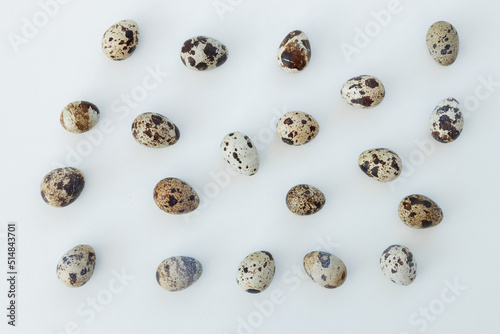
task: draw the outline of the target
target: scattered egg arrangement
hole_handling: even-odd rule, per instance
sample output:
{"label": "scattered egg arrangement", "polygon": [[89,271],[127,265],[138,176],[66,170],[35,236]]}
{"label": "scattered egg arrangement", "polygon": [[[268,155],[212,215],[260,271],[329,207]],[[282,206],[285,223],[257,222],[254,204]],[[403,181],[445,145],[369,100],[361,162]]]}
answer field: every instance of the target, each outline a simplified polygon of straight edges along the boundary
{"label": "scattered egg arrangement", "polygon": [[[46,203],[55,207],[64,207],[74,202],[83,191],[85,183],[84,174],[76,168],[66,167],[50,171],[43,179],[41,185],[41,196]],[[164,148],[175,144],[180,139],[180,132],[177,126],[164,115],[148,112],[135,117],[131,129],[132,135],[139,144],[151,148]],[[170,214],[186,214],[197,209],[200,199],[193,187],[183,180],[171,176],[159,181],[153,191],[154,202],[162,210]],[[180,59],[187,68],[197,71],[212,70],[224,64],[228,57],[227,47],[215,38],[199,36],[186,40],[181,48]],[[262,292],[271,284],[275,271],[275,260],[268,251],[257,251],[245,257],[237,267],[236,282],[245,291],[253,294]],[[159,263],[156,273],[157,283],[167,291],[177,291],[188,288],[201,277],[203,270],[202,264],[194,258],[185,256],[172,256]],[[88,282],[94,271],[97,256],[90,245],[78,245],[66,252],[57,263],[57,277],[68,287],[79,287]],[[245,176],[252,176],[259,171],[259,157],[257,149],[248,136],[236,131],[227,134],[222,140],[220,146],[222,158],[238,173]],[[314,251],[305,255],[303,262],[304,269],[311,279],[321,287],[332,289],[341,286],[346,280],[347,270],[343,260],[327,252]],[[459,101],[450,97],[442,100],[431,113],[429,124],[430,134],[437,142],[448,143],[457,139],[463,128],[463,118]],[[443,220],[443,212],[435,202],[424,195],[413,194],[402,199],[398,207],[398,214],[402,222],[411,228],[424,229],[438,225]],[[401,158],[393,151],[386,148],[373,148],[360,153],[358,163],[361,171],[374,180],[381,182],[392,182],[400,175],[403,168]],[[133,54],[139,42],[139,25],[131,20],[123,20],[111,26],[102,37],[102,48],[105,55],[115,61],[125,60]],[[377,107],[385,98],[385,88],[380,79],[370,75],[360,75],[346,81],[340,92],[341,97],[353,107],[367,109]],[[283,115],[277,122],[276,131],[283,143],[294,146],[305,145],[316,137],[319,131],[319,124],[312,115],[299,111],[292,111]],[[393,245],[384,250],[380,258],[380,264],[383,274],[394,283],[405,286],[411,284],[416,278],[417,264],[411,251],[403,245]],[[440,65],[449,66],[457,59],[460,38],[451,23],[441,21],[435,23],[428,29],[426,41],[431,56]],[[304,32],[295,29],[285,37],[278,49],[278,64],[283,71],[290,73],[299,73],[307,67],[311,58],[311,49],[309,40]],[[61,125],[69,132],[82,133],[90,130],[99,122],[100,110],[92,103],[85,101],[76,101],[68,104],[60,114]],[[302,216],[312,215],[322,209],[327,201],[322,191],[312,185],[300,184],[291,188],[286,195],[285,204],[292,213]]]}

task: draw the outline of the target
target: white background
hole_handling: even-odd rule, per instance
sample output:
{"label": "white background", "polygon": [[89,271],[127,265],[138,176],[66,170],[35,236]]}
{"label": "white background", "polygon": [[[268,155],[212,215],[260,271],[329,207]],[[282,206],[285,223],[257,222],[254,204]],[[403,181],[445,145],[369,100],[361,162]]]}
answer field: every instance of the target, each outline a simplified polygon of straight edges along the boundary
{"label": "white background", "polygon": [[[6,326],[7,283],[1,279],[1,332],[16,333],[351,333],[495,333],[500,326],[498,270],[498,193],[500,76],[498,3],[494,1],[427,1],[401,0],[384,28],[372,16],[389,8],[389,1],[252,1],[220,0],[231,8],[218,13],[212,1],[72,1],[52,9],[57,12],[44,23],[38,1],[3,1],[0,15],[1,167],[0,185],[1,225],[0,244],[2,271],[6,272],[6,223],[18,224],[18,327]],[[62,164],[80,168],[88,180],[80,198],[67,208],[53,208],[42,202],[38,185],[46,173]],[[230,131],[246,132],[260,149],[261,169],[254,177],[230,176],[218,150],[221,139]],[[169,215],[157,208],[151,196],[156,183],[164,177],[179,177],[192,185],[202,198],[200,208],[188,217]],[[229,60],[217,70],[201,73],[185,69],[178,55],[184,40],[199,35],[213,36],[228,46]],[[148,111],[161,113],[178,125],[182,137],[173,147],[154,150],[138,145],[129,129],[136,115]],[[243,257],[256,250],[269,250],[276,259],[276,275],[269,289],[258,295],[245,294],[235,283],[235,270]],[[65,251],[82,242],[93,246],[98,256],[94,275],[86,286],[76,289],[66,288],[55,276],[56,263]],[[155,270],[162,260],[173,255],[195,256],[203,265],[205,271],[199,281],[187,290],[175,293],[162,290],[155,281]],[[327,291],[303,276],[302,260],[306,252],[326,249],[341,258],[348,268],[348,278],[342,287]],[[441,144],[432,140],[428,128],[429,117],[437,102],[451,96],[462,102],[466,116],[464,131],[455,143]],[[357,157],[365,148],[386,147],[396,151],[404,160],[404,174],[391,185],[370,180],[357,168]],[[413,193],[428,195],[442,207],[445,219],[438,227],[415,231],[399,221],[396,208],[403,197]],[[121,19],[134,19],[140,26],[140,44],[131,58],[122,62],[111,62],[100,50],[101,37],[107,28]],[[291,147],[280,142],[273,130],[278,115],[295,110],[308,112],[318,120],[321,129],[316,139],[302,147]],[[419,268],[416,282],[404,288],[385,279],[379,267],[379,256],[385,248],[398,242],[412,249]],[[356,110],[341,99],[339,89],[347,79],[364,73],[378,77],[386,87],[386,100],[372,110]],[[460,54],[454,65],[442,68],[429,56],[424,39],[429,26],[440,19],[452,22],[460,36]],[[311,41],[312,59],[308,68],[297,76],[283,72],[276,63],[276,50],[287,32],[301,28]],[[77,100],[92,101],[102,110],[100,124],[86,135],[68,133],[59,123],[60,112],[67,103]],[[286,209],[285,196],[292,185],[309,183],[324,191],[328,202],[321,211],[310,217],[297,217]],[[8,39],[15,34],[22,36],[25,19],[32,22],[38,16],[40,28],[15,49]],[[141,96],[143,80],[154,70],[163,71],[156,88]],[[340,46],[357,42],[358,53],[346,58]],[[367,40],[355,40],[358,30],[372,29]],[[123,284],[115,280],[116,271],[132,277]],[[120,98],[136,94],[130,108]],[[460,285],[462,290],[450,291],[446,282]],[[96,311],[88,302],[97,299]]]}

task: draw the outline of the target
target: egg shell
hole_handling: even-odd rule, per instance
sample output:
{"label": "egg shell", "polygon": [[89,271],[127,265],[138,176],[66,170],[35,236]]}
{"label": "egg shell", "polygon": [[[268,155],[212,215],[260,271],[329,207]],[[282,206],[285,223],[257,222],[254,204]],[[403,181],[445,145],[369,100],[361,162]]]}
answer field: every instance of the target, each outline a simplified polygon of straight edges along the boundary
{"label": "egg shell", "polygon": [[171,214],[185,214],[193,211],[199,206],[199,196],[191,186],[182,180],[175,178],[165,178],[157,183],[155,187],[153,196],[156,204],[161,210]]}
{"label": "egg shell", "polygon": [[219,41],[213,38],[204,36],[198,36],[186,40],[182,46],[180,56],[183,63],[188,68],[199,71],[211,70],[224,64],[228,57],[228,51],[226,46]]}
{"label": "egg shell", "polygon": [[44,201],[48,204],[55,207],[64,207],[74,202],[79,197],[85,186],[85,178],[83,173],[76,168],[69,167],[55,169],[46,174],[41,183],[41,195]]}
{"label": "egg shell", "polygon": [[257,149],[248,136],[240,132],[233,132],[226,135],[223,139],[220,146],[222,157],[234,170],[243,175],[250,176],[256,174],[259,169],[259,157]]}
{"label": "egg shell", "polygon": [[363,75],[349,79],[342,87],[340,93],[342,98],[349,104],[353,106],[365,109],[372,108],[380,104],[385,96],[385,88],[381,81],[376,77],[369,75]]}
{"label": "egg shell", "polygon": [[68,287],[79,287],[87,283],[93,275],[96,261],[96,255],[94,249],[88,245],[78,245],[66,252],[58,262],[56,272],[59,279]]}
{"label": "egg shell", "polygon": [[398,177],[402,170],[402,161],[396,153],[386,148],[377,148],[368,150],[361,153],[358,160],[358,164],[361,170],[368,176],[378,181],[384,182],[388,182],[392,181]]}
{"label": "egg shell", "polygon": [[439,64],[443,66],[448,66],[454,63],[457,58],[459,50],[459,37],[457,32],[453,25],[444,21],[440,21],[431,25],[427,32],[426,41],[428,50],[433,59]]}
{"label": "egg shell", "polygon": [[455,99],[450,97],[442,100],[436,107],[432,113],[430,119],[430,131],[433,138],[439,142],[444,143],[448,143],[457,139],[463,130],[464,121],[460,103]]}
{"label": "egg shell", "polygon": [[286,198],[286,204],[289,210],[294,213],[301,216],[314,214],[320,210],[324,205],[326,200],[324,194],[320,190],[313,186],[304,184],[300,184],[293,187],[288,191]]}
{"label": "egg shell", "polygon": [[385,250],[382,254],[380,260],[381,269],[385,276],[395,283],[404,286],[411,284],[416,279],[417,264],[412,253],[407,247],[399,245],[392,245]]}
{"label": "egg shell", "polygon": [[161,262],[157,269],[156,278],[159,285],[166,290],[171,291],[179,291],[188,288],[193,284],[201,277],[203,270],[201,263],[197,260],[191,257],[181,256],[177,256],[168,258]]}
{"label": "egg shell", "polygon": [[132,134],[137,142],[144,146],[154,148],[161,148],[173,145],[180,139],[180,133],[176,125],[163,115],[157,113],[147,112],[136,117],[132,125]]}
{"label": "egg shell", "polygon": [[322,287],[330,289],[336,288],[340,286],[345,282],[347,274],[347,270],[345,265],[341,259],[327,252],[314,251],[309,253],[304,257],[303,262],[304,268],[306,272],[313,281]]}
{"label": "egg shell", "polygon": [[437,225],[443,220],[443,213],[441,208],[431,199],[425,196],[417,194],[413,194],[405,197],[400,203],[398,207],[398,213],[400,218],[407,226],[418,229],[422,229],[432,227]]}
{"label": "egg shell", "polygon": [[60,122],[63,127],[68,131],[74,133],[83,133],[88,131],[94,127],[98,123],[100,116],[100,112],[98,108],[92,103],[85,101],[76,101],[68,104],[62,111],[60,117]]}
{"label": "egg shell", "polygon": [[305,33],[299,30],[296,30],[289,33],[283,40],[278,50],[278,63],[282,70],[289,73],[297,73],[305,69],[309,64],[311,57],[311,49],[309,40]]}
{"label": "egg shell", "polygon": [[316,137],[319,132],[319,125],[315,118],[309,114],[298,111],[293,111],[285,114],[278,120],[277,127],[277,131],[278,135],[283,142],[290,145],[297,146],[305,144],[309,142]]}
{"label": "egg shell", "polygon": [[271,253],[264,251],[258,251],[250,254],[242,260],[238,267],[236,275],[236,281],[241,288],[248,293],[255,294],[264,291],[271,283],[274,277],[275,269],[275,263]]}
{"label": "egg shell", "polygon": [[111,26],[104,34],[102,40],[102,48],[105,55],[109,58],[117,61],[124,60],[130,57],[136,49],[139,41],[139,28],[137,23],[132,20],[122,20]]}

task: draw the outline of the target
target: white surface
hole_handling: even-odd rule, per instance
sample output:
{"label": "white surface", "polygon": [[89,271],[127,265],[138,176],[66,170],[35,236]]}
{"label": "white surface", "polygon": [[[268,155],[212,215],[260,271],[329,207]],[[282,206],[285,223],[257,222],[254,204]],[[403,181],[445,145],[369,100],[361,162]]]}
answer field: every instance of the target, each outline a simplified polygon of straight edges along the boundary
{"label": "white surface", "polygon": [[[212,1],[72,1],[59,7],[58,12],[14,53],[7,33],[21,34],[24,16],[29,20],[42,9],[37,1],[3,1],[0,16],[1,125],[1,268],[5,272],[6,224],[12,220],[18,223],[18,327],[11,329],[2,310],[1,333],[329,333],[493,333],[499,329],[498,306],[498,208],[499,121],[500,86],[485,88],[480,78],[500,82],[498,2],[490,1],[400,1],[400,11],[348,62],[339,45],[353,42],[357,28],[376,27],[372,13],[387,9],[388,1],[222,1],[233,8],[219,16]],[[65,162],[84,171],[88,182],[79,200],[62,210],[47,206],[40,197],[39,186],[44,174]],[[444,145],[433,141],[427,129],[431,111],[440,100],[451,95],[463,103],[479,93],[479,108],[466,107],[465,130],[456,142]],[[226,133],[237,130],[248,134],[259,147],[261,169],[254,177],[228,176],[218,145]],[[175,176],[190,183],[203,199],[200,208],[188,218],[168,215],[157,208],[152,199],[153,188],[161,178]],[[187,38],[204,34],[218,39],[229,48],[229,60],[220,68],[203,74],[186,69],[178,58],[181,45]],[[136,115],[148,111],[162,113],[179,126],[181,138],[173,147],[156,150],[143,147],[134,141],[129,128]],[[60,255],[79,243],[90,243],[98,253],[94,277],[83,288],[69,289],[56,279],[55,268]],[[204,265],[204,276],[190,288],[176,294],[163,291],[155,281],[155,269],[162,260],[173,255],[194,256]],[[234,281],[238,263],[255,250],[269,250],[276,259],[276,276],[268,290],[258,295],[245,294]],[[348,270],[347,283],[335,290],[322,289],[303,276],[302,257],[312,250],[329,250],[344,261]],[[391,186],[370,180],[356,167],[359,153],[373,147],[390,147],[404,159],[404,174]],[[427,195],[443,208],[445,219],[438,227],[421,231],[408,228],[397,217],[398,202],[411,192]],[[108,60],[100,50],[101,36],[111,24],[130,17],[140,25],[140,43],[134,55],[122,63]],[[303,147],[290,147],[280,142],[273,131],[277,115],[293,110],[310,112],[322,127],[317,138]],[[349,77],[370,73],[383,81],[387,94],[381,105],[371,110],[356,110],[340,99],[339,88]],[[386,247],[397,242],[412,249],[419,267],[416,281],[406,288],[387,281],[379,267],[379,256]],[[425,42],[426,29],[437,20],[451,21],[460,35],[460,54],[451,67],[440,67],[429,56]],[[297,75],[286,74],[277,65],[276,50],[287,32],[301,28],[311,40],[312,59],[308,69]],[[87,136],[67,133],[58,122],[61,109],[74,99],[94,102],[102,112],[100,123],[89,135],[100,140],[90,145]],[[324,191],[328,202],[320,212],[310,217],[293,216],[284,205],[287,190],[298,183],[309,183]],[[157,67],[168,75],[141,101],[128,108],[119,98],[138,92],[149,71]],[[124,285],[113,279],[115,270],[134,277]],[[447,290],[446,280],[467,287],[457,295]],[[6,305],[6,280],[1,280],[2,305]],[[86,157],[73,157],[71,152],[88,149]],[[268,309],[262,316],[256,303],[264,303]],[[91,300],[97,298],[102,304],[92,311]],[[432,307],[427,320],[419,314]],[[417,143],[427,143],[423,154]],[[100,138],[103,125],[108,131]]]}

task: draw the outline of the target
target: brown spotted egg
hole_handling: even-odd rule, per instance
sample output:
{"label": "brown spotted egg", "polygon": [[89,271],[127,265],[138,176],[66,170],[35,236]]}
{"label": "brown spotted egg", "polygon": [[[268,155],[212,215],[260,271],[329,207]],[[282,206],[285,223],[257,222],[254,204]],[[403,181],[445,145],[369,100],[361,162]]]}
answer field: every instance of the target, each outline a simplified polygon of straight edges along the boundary
{"label": "brown spotted egg", "polygon": [[454,63],[457,58],[459,50],[459,37],[457,31],[450,23],[444,21],[440,21],[431,25],[431,26],[428,30],[426,38],[426,42],[428,50],[433,59],[439,64],[443,66],[448,66]]}
{"label": "brown spotted egg", "polygon": [[283,142],[287,144],[296,146],[306,144],[316,137],[319,132],[319,125],[315,118],[309,114],[298,111],[293,111],[285,114],[278,120],[277,127],[277,131],[278,135]]}
{"label": "brown spotted egg", "polygon": [[93,128],[98,122],[100,117],[100,113],[98,108],[92,103],[85,101],[76,101],[68,104],[62,111],[60,117],[60,122],[63,127],[68,131],[74,133],[83,133]]}
{"label": "brown spotted egg", "polygon": [[311,57],[311,49],[309,40],[305,33],[299,30],[296,30],[289,33],[282,42],[278,50],[278,61],[279,65],[285,72],[292,73],[297,73],[305,69],[309,64]]}
{"label": "brown spotted egg", "polygon": [[83,173],[78,169],[70,167],[63,168],[57,168],[46,174],[41,183],[41,195],[44,201],[48,204],[55,207],[64,207],[74,202],[79,197],[85,186],[85,178]]}
{"label": "brown spotted egg", "polygon": [[199,206],[199,197],[193,188],[185,182],[176,178],[165,178],[157,183],[155,187],[153,196],[156,204],[161,210],[171,214],[185,214],[193,211]]}
{"label": "brown spotted egg", "polygon": [[139,41],[139,31],[138,24],[132,20],[122,20],[111,26],[104,34],[102,40],[102,48],[105,55],[109,58],[117,61],[124,60],[130,57],[136,49]]}
{"label": "brown spotted egg", "polygon": [[181,256],[177,256],[168,258],[161,262],[157,269],[156,278],[159,285],[166,290],[171,291],[179,291],[188,288],[193,284],[201,277],[203,270],[201,263],[197,260],[191,257]]}
{"label": "brown spotted egg", "polygon": [[310,185],[301,184],[293,187],[288,191],[286,198],[286,204],[289,210],[294,213],[301,216],[314,214],[320,210],[324,205],[326,201],[324,194],[318,189]]}
{"label": "brown spotted egg", "polygon": [[230,165],[233,170],[243,175],[250,176],[256,174],[259,168],[259,157],[257,149],[248,136],[240,132],[233,132],[226,135],[223,139],[220,145],[220,148],[223,159]]}
{"label": "brown spotted egg", "polygon": [[304,257],[303,262],[304,268],[306,272],[313,281],[322,287],[330,289],[336,288],[340,286],[345,282],[347,274],[347,270],[345,265],[341,259],[331,254],[326,252],[315,251],[309,253]]}
{"label": "brown spotted egg", "polygon": [[380,258],[380,263],[383,274],[394,283],[405,286],[410,284],[416,279],[417,264],[411,251],[407,247],[399,245],[392,245],[383,252]]}
{"label": "brown spotted egg", "polygon": [[210,70],[220,66],[226,62],[228,55],[227,47],[219,41],[213,38],[202,36],[196,36],[185,41],[181,49],[181,60],[185,66],[191,69],[201,71]]}
{"label": "brown spotted egg", "polygon": [[180,133],[176,125],[164,116],[160,114],[148,112],[149,113],[144,113],[136,117],[132,125],[132,134],[138,143],[146,147],[159,148],[170,146],[176,143],[180,137]]}
{"label": "brown spotted egg", "polygon": [[385,96],[385,88],[381,81],[376,77],[368,75],[362,75],[350,79],[341,87],[341,97],[349,104],[353,106],[366,109],[375,107],[381,103]]}
{"label": "brown spotted egg", "polygon": [[432,113],[430,119],[430,131],[433,138],[439,142],[444,143],[448,143],[453,141],[459,137],[463,129],[464,121],[463,116],[459,102],[453,98],[448,98],[441,101],[436,107]]}
{"label": "brown spotted egg", "polygon": [[400,203],[398,207],[398,213],[400,218],[407,226],[418,229],[429,228],[437,225],[443,220],[443,213],[441,208],[431,199],[425,196],[417,194],[413,194],[405,197]]}
{"label": "brown spotted egg", "polygon": [[85,284],[89,281],[93,274],[96,262],[96,257],[94,249],[88,245],[78,245],[65,253],[60,259],[57,265],[56,273],[58,278],[68,287],[79,287]]}
{"label": "brown spotted egg", "polygon": [[236,281],[243,290],[249,293],[255,294],[264,291],[271,283],[274,277],[275,269],[275,263],[271,253],[264,251],[258,251],[250,254],[242,260],[238,267],[236,275]]}
{"label": "brown spotted egg", "polygon": [[387,182],[394,180],[399,176],[402,170],[402,162],[398,155],[394,152],[385,148],[377,148],[368,150],[361,153],[358,159],[358,164],[361,170],[368,176],[378,181]]}

